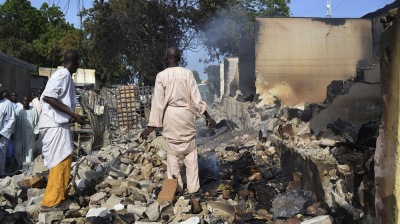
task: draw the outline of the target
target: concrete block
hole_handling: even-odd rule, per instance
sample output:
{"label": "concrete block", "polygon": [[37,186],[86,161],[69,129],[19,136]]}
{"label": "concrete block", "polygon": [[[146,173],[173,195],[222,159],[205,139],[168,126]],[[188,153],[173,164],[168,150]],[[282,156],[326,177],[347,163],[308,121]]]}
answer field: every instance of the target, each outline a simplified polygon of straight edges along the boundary
{"label": "concrete block", "polygon": [[329,215],[326,215],[322,216],[318,216],[308,220],[302,222],[299,224],[332,224],[334,223],[332,217],[329,216]]}
{"label": "concrete block", "polygon": [[41,204],[41,203],[43,196],[39,196],[37,197],[33,197],[28,200],[26,208],[26,212],[30,214],[31,215],[38,211],[39,211]]}
{"label": "concrete block", "polygon": [[48,170],[44,165],[44,164],[43,160],[39,160],[34,162],[33,161],[32,170],[32,174],[42,173]]}
{"label": "concrete block", "polygon": [[0,187],[3,188],[7,186],[11,183],[12,178],[8,176],[4,177],[4,178],[0,180]]}
{"label": "concrete block", "polygon": [[27,190],[27,194],[28,200],[33,197],[37,197],[44,194],[45,189],[30,188]]}
{"label": "concrete block", "polygon": [[113,209],[116,211],[119,211],[124,209],[124,205],[119,203],[120,204],[116,204]]}
{"label": "concrete block", "polygon": [[146,214],[148,218],[149,221],[154,221],[158,220],[158,219],[160,215],[159,207],[159,203],[156,201],[153,202],[153,203],[148,206],[146,210]]}
{"label": "concrete block", "polygon": [[52,212],[49,212],[39,213],[39,218],[38,216],[39,222],[41,224],[51,224],[56,222],[57,221],[61,221],[65,218],[64,217],[63,211],[56,211]]}
{"label": "concrete block", "polygon": [[163,184],[162,189],[160,192],[158,196],[157,201],[161,204],[162,201],[166,200],[172,203],[176,193],[178,185],[178,183],[176,179],[167,179],[163,181]]}
{"label": "concrete block", "polygon": [[97,204],[101,202],[99,201],[103,199],[106,197],[106,193],[102,192],[100,192],[95,194],[91,196],[90,197],[90,202],[93,203]]}
{"label": "concrete block", "polygon": [[196,224],[200,223],[200,218],[198,217],[192,217],[184,221],[179,223],[180,224]]}
{"label": "concrete block", "polygon": [[111,195],[111,197],[107,199],[106,204],[106,208],[110,210],[114,208],[114,206],[120,203],[121,202],[121,198],[118,197],[114,195]]}
{"label": "concrete block", "polygon": [[146,207],[140,207],[135,205],[129,204],[127,207],[127,212],[138,216],[142,218],[143,218],[146,211]]}
{"label": "concrete block", "polygon": [[89,210],[86,216],[86,218],[93,217],[106,217],[110,214],[109,213],[106,208],[102,207],[103,208],[93,208]]}
{"label": "concrete block", "polygon": [[218,202],[210,202],[207,204],[208,209],[215,217],[219,217],[223,219],[224,221],[229,223],[233,223],[235,219],[235,207],[231,205]]}

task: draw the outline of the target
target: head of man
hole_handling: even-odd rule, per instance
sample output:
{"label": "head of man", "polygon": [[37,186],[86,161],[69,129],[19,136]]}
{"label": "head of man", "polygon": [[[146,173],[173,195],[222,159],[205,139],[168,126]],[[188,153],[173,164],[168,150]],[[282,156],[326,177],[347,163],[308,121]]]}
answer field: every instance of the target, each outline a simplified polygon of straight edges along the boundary
{"label": "head of man", "polygon": [[164,59],[165,64],[167,68],[170,67],[174,67],[178,66],[179,62],[181,57],[179,49],[175,47],[170,47],[172,48],[168,48],[165,52]]}
{"label": "head of man", "polygon": [[3,99],[4,98],[10,99],[10,95],[8,90],[3,90],[2,95]]}
{"label": "head of man", "polygon": [[32,101],[36,96],[36,92],[33,91],[29,93],[29,96]]}
{"label": "head of man", "polygon": [[74,50],[67,50],[64,54],[64,67],[68,69],[71,75],[76,72],[79,66],[79,62],[80,58],[78,52]]}
{"label": "head of man", "polygon": [[40,88],[36,91],[36,97],[40,98],[42,94],[43,90],[44,89]]}
{"label": "head of man", "polygon": [[29,109],[31,107],[29,105],[31,101],[29,97],[30,96],[24,96],[23,99],[22,103],[23,105],[24,110],[25,109]]}
{"label": "head of man", "polygon": [[12,103],[17,103],[18,101],[18,94],[15,92],[11,92],[10,99],[10,101],[14,102]]}

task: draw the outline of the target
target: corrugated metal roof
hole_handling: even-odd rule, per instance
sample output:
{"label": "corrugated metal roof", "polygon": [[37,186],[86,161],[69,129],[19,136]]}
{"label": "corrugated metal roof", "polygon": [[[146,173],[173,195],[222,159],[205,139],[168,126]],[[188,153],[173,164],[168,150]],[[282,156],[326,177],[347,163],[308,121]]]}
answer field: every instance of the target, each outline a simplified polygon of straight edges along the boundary
{"label": "corrugated metal roof", "polygon": [[2,52],[0,52],[0,60],[2,60],[9,63],[13,64],[17,66],[25,68],[30,70],[33,71],[36,69],[36,66],[34,65],[19,59],[6,54]]}

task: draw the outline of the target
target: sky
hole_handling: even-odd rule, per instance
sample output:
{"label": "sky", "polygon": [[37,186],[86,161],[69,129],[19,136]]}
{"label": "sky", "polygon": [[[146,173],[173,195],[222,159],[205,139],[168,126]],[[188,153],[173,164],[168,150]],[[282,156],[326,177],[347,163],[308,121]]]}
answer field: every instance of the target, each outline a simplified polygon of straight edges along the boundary
{"label": "sky", "polygon": [[[396,0],[331,0],[331,18],[359,18],[366,14],[377,10],[395,1]],[[92,4],[92,0],[32,0],[30,4],[34,7],[39,8],[45,1],[50,5],[54,4],[60,7],[60,8],[66,16],[66,20],[70,23],[74,24],[75,28],[80,28],[80,20],[77,14],[82,7],[86,8],[90,8]],[[291,0],[291,3],[289,4],[292,17],[317,17],[322,18],[326,17],[327,9],[326,5],[328,0]],[[195,70],[199,72],[201,79],[207,79],[207,75],[204,74],[204,68],[208,66],[200,62],[199,63],[199,58],[205,58],[207,53],[202,50],[195,52],[184,52],[187,57],[188,65],[185,67],[191,70]],[[5,0],[0,0],[0,4],[4,4]]]}

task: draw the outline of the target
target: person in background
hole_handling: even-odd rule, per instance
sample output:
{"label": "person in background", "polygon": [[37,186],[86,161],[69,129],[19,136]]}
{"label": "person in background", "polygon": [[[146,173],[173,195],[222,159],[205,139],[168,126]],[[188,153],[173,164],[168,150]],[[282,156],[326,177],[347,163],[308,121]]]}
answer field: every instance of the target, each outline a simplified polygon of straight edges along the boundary
{"label": "person in background", "polygon": [[[17,127],[15,127],[13,132],[9,140],[7,150],[7,164],[8,172],[13,172],[17,169],[18,165],[18,162],[14,159],[16,155],[15,154],[15,132],[17,131]],[[23,109],[23,105],[19,102],[18,101],[18,94],[14,91],[9,95],[9,99],[12,103],[14,109],[15,115],[15,121],[17,121],[19,111]]]}
{"label": "person in background", "polygon": [[32,100],[32,107],[35,108],[38,114],[39,116],[41,112],[41,109],[40,98],[42,94],[42,90],[43,89],[39,88],[36,93],[36,97]]}
{"label": "person in background", "polygon": [[200,213],[201,211],[199,191],[200,187],[198,171],[198,162],[197,147],[195,139],[196,133],[196,119],[200,114],[205,116],[207,126],[212,126],[212,120],[206,110],[206,103],[202,101],[196,81],[191,71],[179,66],[180,57],[180,53],[178,49],[173,47],[166,50],[164,60],[166,69],[157,74],[156,79],[154,92],[148,126],[148,128],[142,132],[140,136],[145,139],[151,132],[157,128],[163,128],[162,134],[166,141],[167,159],[167,173],[168,179],[178,179],[179,191],[183,191],[183,184],[179,164],[179,157],[183,155],[186,168],[187,187],[192,207],[192,213]]}
{"label": "person in background", "polygon": [[6,159],[6,153],[8,142],[14,130],[15,117],[15,113],[13,108],[13,104],[7,99],[3,96],[3,90],[1,84],[0,85],[0,176],[4,176],[6,175],[5,171]]}
{"label": "person in background", "polygon": [[48,81],[40,99],[42,111],[39,118],[38,128],[42,139],[42,153],[44,160],[44,165],[50,170],[46,189],[42,201],[41,212],[60,210],[67,210],[69,206],[70,202],[67,198],[67,188],[69,183],[71,167],[73,147],[73,142],[71,133],[69,123],[74,122],[84,125],[85,121],[83,117],[75,113],[76,97],[75,87],[71,75],[77,71],[79,64],[79,55],[77,51],[73,50],[67,50],[64,54],[64,68],[57,70]]}
{"label": "person in background", "polygon": [[10,100],[10,94],[8,90],[3,90],[3,97],[9,100]]}
{"label": "person in background", "polygon": [[16,124],[14,142],[15,140],[15,158],[18,164],[18,168],[21,169],[23,168],[23,162],[32,162],[33,150],[35,145],[35,141],[38,137],[38,133],[34,134],[34,129],[37,124],[38,120],[38,115],[35,109],[29,106],[30,101],[28,96],[23,97],[23,107],[18,113],[16,117]]}
{"label": "person in background", "polygon": [[19,110],[20,110],[24,107],[23,106],[19,101],[18,103],[18,94],[15,92],[11,92],[10,96],[10,100],[13,104],[14,109],[16,113],[17,114]]}
{"label": "person in background", "polygon": [[[40,98],[42,94],[43,90],[44,89],[40,88],[36,91],[36,96],[32,101],[32,107],[36,109],[38,116],[40,116],[41,112],[41,107]],[[41,147],[42,149],[41,139],[37,138],[35,141],[34,151],[33,153],[33,157],[35,157],[37,155],[41,154]],[[35,131],[35,133],[39,133],[38,126],[36,126]]]}
{"label": "person in background", "polygon": [[29,106],[34,106],[32,105],[32,101],[36,96],[36,92],[32,91],[29,93],[29,96],[30,102]]}

